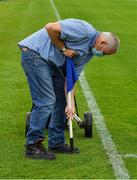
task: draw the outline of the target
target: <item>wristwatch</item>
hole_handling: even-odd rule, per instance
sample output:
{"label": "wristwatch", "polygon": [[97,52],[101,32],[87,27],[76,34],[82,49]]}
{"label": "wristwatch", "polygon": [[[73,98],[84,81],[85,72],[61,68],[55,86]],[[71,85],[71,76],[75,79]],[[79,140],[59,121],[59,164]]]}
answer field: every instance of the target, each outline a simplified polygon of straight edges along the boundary
{"label": "wristwatch", "polygon": [[66,47],[64,47],[60,49],[60,52],[63,53],[67,50]]}

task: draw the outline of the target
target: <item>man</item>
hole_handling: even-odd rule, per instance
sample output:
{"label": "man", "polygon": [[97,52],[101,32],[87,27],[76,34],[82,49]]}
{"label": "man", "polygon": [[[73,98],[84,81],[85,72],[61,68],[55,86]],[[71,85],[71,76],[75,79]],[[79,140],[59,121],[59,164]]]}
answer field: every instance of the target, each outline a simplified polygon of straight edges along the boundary
{"label": "man", "polygon": [[[30,90],[32,99],[34,105],[31,116],[29,124],[29,128],[26,137],[26,157],[30,158],[45,159],[51,160],[56,158],[54,152],[66,153],[70,153],[70,149],[69,145],[65,144],[64,129],[64,110],[68,119],[73,117],[75,112],[74,97],[74,88],[72,95],[72,106],[70,110],[67,104],[64,86],[66,86],[65,79],[63,73],[63,71],[65,75],[65,58],[68,57],[72,58],[76,69],[77,74],[79,75],[83,69],[84,65],[95,55],[99,57],[106,55],[110,55],[116,52],[118,48],[119,44],[119,39],[113,34],[109,32],[98,32],[93,26],[86,22],[81,20],[73,19],[67,19],[52,23],[48,23],[45,27],[31,35],[19,43],[19,47],[21,48],[22,52],[22,66],[26,75]],[[50,151],[47,151],[42,143],[45,137],[44,133],[44,129],[47,123],[50,117],[50,122],[48,128],[48,147]],[[78,153],[80,149],[75,148],[74,152]]]}

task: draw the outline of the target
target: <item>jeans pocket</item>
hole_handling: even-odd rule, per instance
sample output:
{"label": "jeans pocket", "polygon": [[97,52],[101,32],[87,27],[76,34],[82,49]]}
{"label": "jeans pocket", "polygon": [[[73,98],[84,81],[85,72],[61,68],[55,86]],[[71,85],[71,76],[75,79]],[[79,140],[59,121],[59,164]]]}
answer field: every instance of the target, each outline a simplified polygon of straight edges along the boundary
{"label": "jeans pocket", "polygon": [[32,51],[22,51],[21,58],[23,63],[24,62],[25,62],[29,64],[32,60],[33,60],[34,56]]}
{"label": "jeans pocket", "polygon": [[21,58],[23,62],[25,60],[28,59],[28,51],[22,51],[21,54]]}

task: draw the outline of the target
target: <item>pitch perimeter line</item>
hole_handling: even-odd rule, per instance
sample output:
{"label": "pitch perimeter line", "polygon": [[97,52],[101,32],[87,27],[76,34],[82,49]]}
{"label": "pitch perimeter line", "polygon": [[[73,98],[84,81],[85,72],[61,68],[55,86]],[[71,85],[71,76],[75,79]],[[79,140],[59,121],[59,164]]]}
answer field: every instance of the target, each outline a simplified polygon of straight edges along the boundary
{"label": "pitch perimeter line", "polygon": [[60,14],[59,13],[53,1],[54,0],[50,0],[50,2],[54,10],[57,20],[61,20]]}
{"label": "pitch perimeter line", "polygon": [[137,154],[126,154],[122,156],[125,158],[137,158]]}
{"label": "pitch perimeter line", "polygon": [[94,96],[91,90],[85,77],[84,71],[80,78],[80,84],[86,99],[88,104],[88,106],[91,112],[92,112],[93,118],[95,122],[96,126],[101,138],[103,144],[107,154],[108,154],[109,158],[113,168],[116,178],[121,179],[130,179],[130,177],[127,170],[124,165],[124,163],[120,154],[118,154],[118,152],[109,132],[106,126],[103,115],[102,115],[101,111],[98,106]]}
{"label": "pitch perimeter line", "polygon": [[[104,121],[104,118],[97,104],[94,96],[91,90],[85,77],[85,75],[83,71],[79,80],[80,80],[80,84],[83,92],[87,101],[88,105],[89,108],[93,115],[97,129],[99,133],[103,144],[106,151],[108,155],[114,171],[115,175],[117,179],[130,179],[130,177],[128,174],[128,172],[124,165],[124,163],[120,155],[119,155],[115,145],[108,130]],[[54,0],[50,0],[50,2],[54,10],[56,16],[58,20],[61,20],[60,14],[59,13],[53,1]]]}

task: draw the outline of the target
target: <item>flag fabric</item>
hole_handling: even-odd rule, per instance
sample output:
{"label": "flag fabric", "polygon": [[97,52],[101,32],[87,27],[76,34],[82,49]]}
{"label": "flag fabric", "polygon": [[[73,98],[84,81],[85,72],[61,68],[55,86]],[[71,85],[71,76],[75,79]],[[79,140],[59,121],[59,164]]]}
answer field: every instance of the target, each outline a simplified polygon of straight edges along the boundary
{"label": "flag fabric", "polygon": [[66,70],[67,84],[67,93],[71,91],[72,90],[74,86],[76,81],[78,80],[78,76],[76,71],[75,68],[73,61],[71,58],[67,57],[66,60]]}

